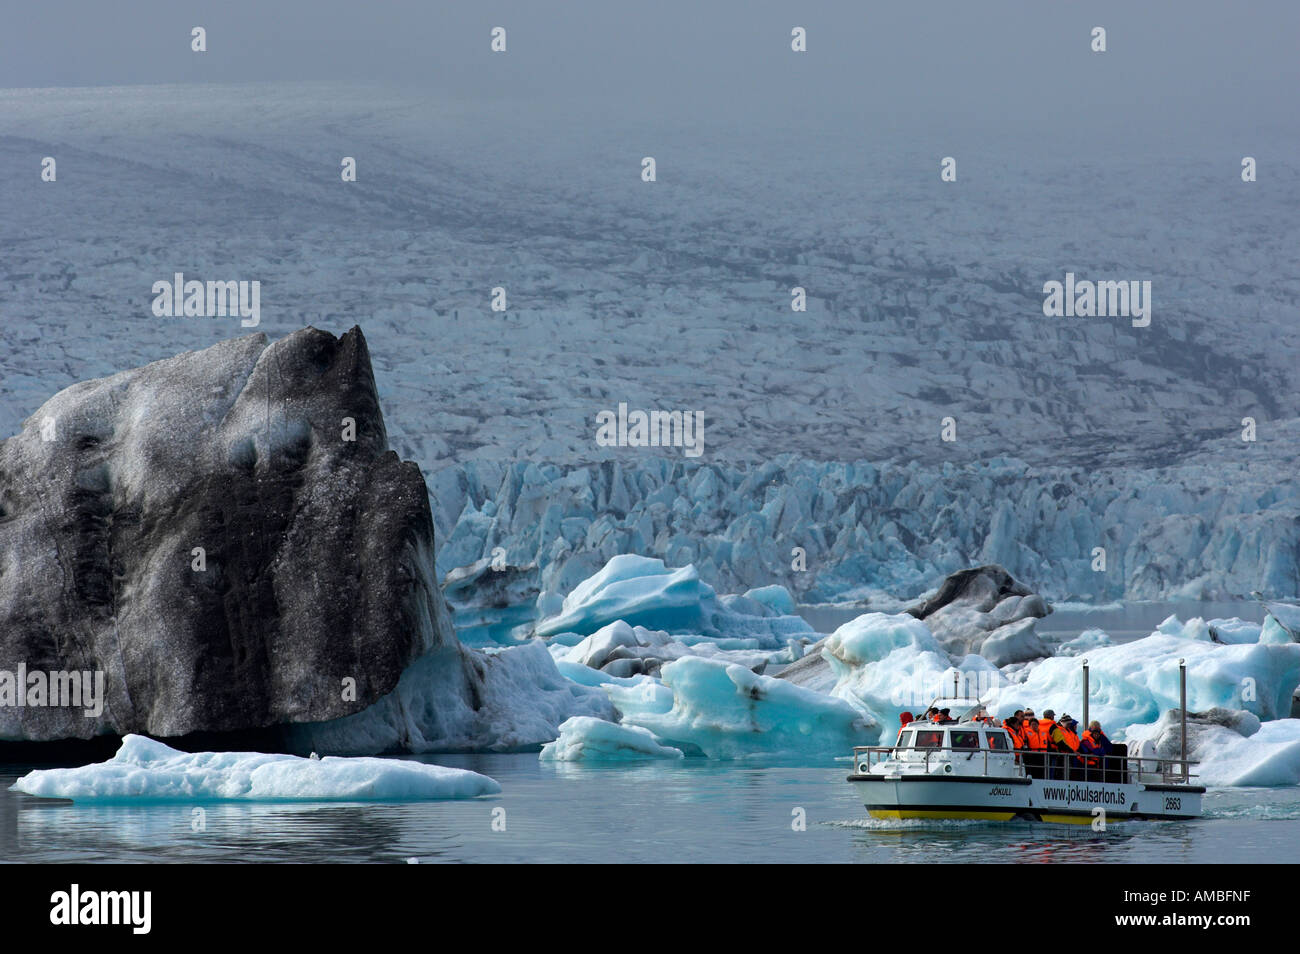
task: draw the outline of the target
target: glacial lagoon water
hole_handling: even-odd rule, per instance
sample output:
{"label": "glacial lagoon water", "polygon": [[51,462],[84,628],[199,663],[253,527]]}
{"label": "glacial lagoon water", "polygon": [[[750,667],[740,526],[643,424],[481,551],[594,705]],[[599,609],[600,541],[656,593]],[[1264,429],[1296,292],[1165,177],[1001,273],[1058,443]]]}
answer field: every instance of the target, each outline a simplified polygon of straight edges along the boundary
{"label": "glacial lagoon water", "polygon": [[848,863],[1085,861],[1182,863],[1288,861],[1300,855],[1300,789],[1211,789],[1205,800],[1205,817],[1192,823],[1120,822],[1099,833],[1086,828],[1017,823],[945,822],[880,822],[869,819],[846,780],[848,762],[805,765],[704,761],[585,764],[545,763],[531,753],[432,757],[428,760],[490,774],[504,786],[501,796],[460,802],[387,803],[205,804],[200,827],[192,804],[84,805],[34,798],[6,791],[22,768],[0,765],[0,862],[353,862],[404,863],[413,858],[419,862]]}
{"label": "glacial lagoon water", "polygon": [[[85,805],[30,797],[7,790],[30,766],[0,764],[0,862],[435,862],[836,863],[1093,861],[1123,863],[1250,863],[1288,861],[1300,856],[1300,787],[1272,789],[1210,789],[1204,800],[1205,817],[1191,822],[1117,822],[1100,833],[1089,828],[1022,823],[948,822],[886,822],[870,820],[846,778],[848,758],[804,764],[768,760],[587,763],[540,762],[535,753],[420,756],[423,761],[477,770],[501,782],[502,795],[468,801],[395,803],[246,803]],[[1263,618],[1256,603],[1216,605],[1140,604],[1053,613],[1043,630],[1057,640],[1098,625],[1122,641],[1147,633],[1167,614]],[[838,609],[810,621],[823,630],[858,615]]]}

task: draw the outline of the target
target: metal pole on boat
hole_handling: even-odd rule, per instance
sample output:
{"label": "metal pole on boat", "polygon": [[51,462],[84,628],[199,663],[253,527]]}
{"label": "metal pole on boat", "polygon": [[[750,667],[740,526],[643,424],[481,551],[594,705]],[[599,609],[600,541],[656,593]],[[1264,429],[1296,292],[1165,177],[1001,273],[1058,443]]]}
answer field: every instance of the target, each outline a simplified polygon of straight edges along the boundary
{"label": "metal pole on boat", "polygon": [[1187,761],[1188,755],[1187,724],[1186,683],[1186,669],[1185,660],[1180,658],[1179,662],[1180,670],[1180,699],[1181,721],[1181,752],[1182,772],[1185,778],[1190,774]]}
{"label": "metal pole on boat", "polygon": [[1082,664],[1083,678],[1083,700],[1082,705],[1083,719],[1082,724],[1086,732],[1089,725],[1089,666],[1088,661],[1085,657]]}

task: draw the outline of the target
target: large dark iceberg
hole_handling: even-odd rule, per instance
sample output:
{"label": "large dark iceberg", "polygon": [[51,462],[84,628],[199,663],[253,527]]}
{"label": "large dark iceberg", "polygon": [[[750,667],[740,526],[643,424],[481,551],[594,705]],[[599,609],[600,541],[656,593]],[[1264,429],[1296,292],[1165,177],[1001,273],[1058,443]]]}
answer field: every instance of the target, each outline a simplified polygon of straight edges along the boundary
{"label": "large dark iceberg", "polygon": [[[419,468],[390,452],[365,339],[357,327],[341,337],[308,327],[272,344],[259,333],[71,387],[53,397],[0,447],[0,672],[103,672],[106,698],[97,716],[78,706],[0,705],[0,740],[44,741],[137,733],[169,737],[293,726],[315,729],[345,716],[362,734],[332,732],[337,748],[401,749],[415,725],[425,746],[460,747],[497,742],[504,714],[484,712],[486,673],[504,666],[468,652],[458,642],[434,573],[434,531],[426,485]],[[423,713],[398,712],[398,680],[417,660],[434,675],[450,720],[426,699]],[[531,655],[504,667],[529,670],[550,662]]]}

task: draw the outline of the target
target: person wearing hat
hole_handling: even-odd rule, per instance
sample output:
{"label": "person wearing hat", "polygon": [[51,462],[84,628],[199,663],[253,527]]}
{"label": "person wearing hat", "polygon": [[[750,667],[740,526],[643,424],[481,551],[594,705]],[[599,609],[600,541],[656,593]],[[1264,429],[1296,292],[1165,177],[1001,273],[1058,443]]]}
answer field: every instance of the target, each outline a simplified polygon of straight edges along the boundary
{"label": "person wearing hat", "polygon": [[1051,733],[1051,740],[1056,750],[1063,753],[1069,753],[1071,756],[1062,760],[1062,767],[1066,769],[1065,777],[1076,779],[1082,777],[1083,762],[1072,753],[1077,753],[1079,746],[1079,739],[1076,731],[1077,723],[1068,713],[1063,713]]}
{"label": "person wearing hat", "polygon": [[1058,728],[1054,710],[1050,709],[1045,709],[1043,716],[1038,722],[1039,731],[1044,741],[1043,747],[1048,754],[1044,755],[1045,777],[1056,779],[1065,777],[1060,770],[1062,764],[1060,759],[1055,757],[1051,754],[1059,750],[1056,744],[1056,735]]}

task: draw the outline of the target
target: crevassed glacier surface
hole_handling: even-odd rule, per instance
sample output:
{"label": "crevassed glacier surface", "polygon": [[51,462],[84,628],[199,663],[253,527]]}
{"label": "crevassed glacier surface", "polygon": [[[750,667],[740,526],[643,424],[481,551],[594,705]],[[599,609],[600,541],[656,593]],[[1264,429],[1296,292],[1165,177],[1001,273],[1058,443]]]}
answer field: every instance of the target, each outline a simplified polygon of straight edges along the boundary
{"label": "crevassed glacier surface", "polygon": [[[1270,467],[1233,457],[1145,470],[1106,471],[1034,465],[1013,457],[988,460],[977,466],[817,462],[787,455],[749,467],[656,458],[583,465],[471,461],[429,474],[440,547],[437,558],[440,574],[490,557],[498,547],[511,566],[526,567],[542,593],[568,594],[621,553],[656,558],[673,567],[695,566],[700,582],[728,594],[779,584],[804,603],[917,596],[952,571],[994,562],[1047,598],[1100,602],[1118,599],[1213,599],[1245,597],[1257,589],[1278,598],[1300,595],[1300,481]],[[698,585],[693,579],[672,581],[678,592]],[[1105,549],[1104,571],[1097,571],[1096,547]]]}

